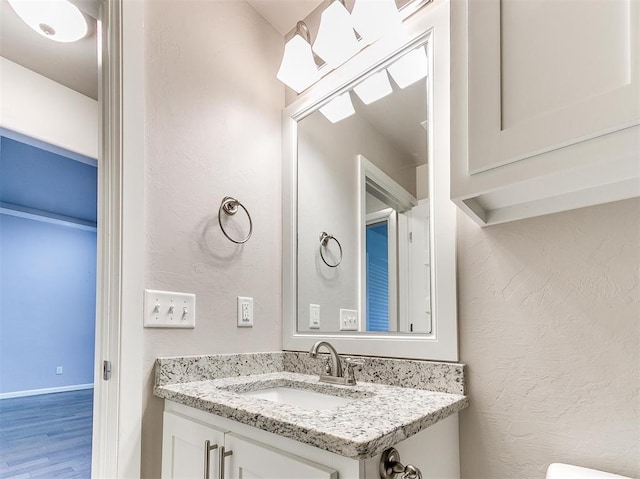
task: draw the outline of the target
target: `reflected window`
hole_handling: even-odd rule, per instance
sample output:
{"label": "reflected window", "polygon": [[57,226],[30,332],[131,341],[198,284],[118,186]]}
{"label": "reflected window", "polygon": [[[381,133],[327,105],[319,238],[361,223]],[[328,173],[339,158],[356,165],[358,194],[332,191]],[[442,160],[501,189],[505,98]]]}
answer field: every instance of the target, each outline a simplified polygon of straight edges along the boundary
{"label": "reflected window", "polygon": [[388,221],[366,225],[366,267],[367,281],[366,296],[367,306],[366,310],[367,314],[366,322],[368,331],[389,331],[389,289],[388,236]]}

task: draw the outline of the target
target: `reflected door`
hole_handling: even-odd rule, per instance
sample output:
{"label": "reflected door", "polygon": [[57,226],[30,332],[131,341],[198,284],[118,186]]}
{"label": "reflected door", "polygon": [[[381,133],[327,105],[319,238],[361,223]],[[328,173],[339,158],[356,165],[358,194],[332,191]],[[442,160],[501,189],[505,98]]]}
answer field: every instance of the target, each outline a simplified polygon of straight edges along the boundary
{"label": "reflected door", "polygon": [[429,232],[429,200],[422,200],[411,210],[410,219],[410,228],[409,259],[411,266],[409,270],[409,324],[408,330],[412,332],[427,333],[432,332],[431,315],[430,280],[431,276],[430,267]]}

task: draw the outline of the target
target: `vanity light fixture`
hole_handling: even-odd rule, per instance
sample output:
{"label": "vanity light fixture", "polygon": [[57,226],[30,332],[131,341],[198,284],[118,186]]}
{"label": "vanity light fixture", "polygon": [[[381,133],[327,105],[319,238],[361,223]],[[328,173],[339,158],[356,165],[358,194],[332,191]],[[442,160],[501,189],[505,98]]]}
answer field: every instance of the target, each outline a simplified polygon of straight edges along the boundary
{"label": "vanity light fixture", "polygon": [[356,0],[351,15],[354,27],[366,44],[370,44],[383,37],[396,31],[401,27],[402,21],[396,5],[395,0]]}
{"label": "vanity light fixture", "polygon": [[369,104],[392,93],[393,89],[392,88],[386,71],[384,70],[371,76],[361,83],[354,87],[354,91],[365,104]]}
{"label": "vanity light fixture", "polygon": [[39,34],[49,39],[59,42],[71,42],[79,40],[87,34],[88,26],[84,16],[77,7],[66,0],[8,0],[15,13],[30,27]]}
{"label": "vanity light fixture", "polygon": [[[323,69],[323,73],[334,70],[358,53],[361,49],[383,37],[400,31],[403,17],[398,10],[395,0],[356,0],[351,15],[345,6],[345,0],[332,0],[327,8],[322,12],[318,32],[312,47],[309,47],[310,41],[309,30],[303,22],[299,21],[293,38],[286,43],[285,50],[277,78],[299,94],[318,80],[322,77],[313,58],[313,52],[324,62],[327,68]],[[400,79],[401,87],[408,85],[405,80]],[[361,37],[357,39],[356,32]]]}
{"label": "vanity light fixture", "polygon": [[332,123],[336,123],[354,114],[355,111],[348,91],[330,101],[330,102],[318,110]]}
{"label": "vanity light fixture", "polygon": [[338,67],[358,52],[360,48],[357,41],[353,28],[353,24],[349,13],[343,3],[344,0],[334,0],[322,13],[317,37],[313,45],[313,51],[326,62],[330,69],[334,69]]}
{"label": "vanity light fixture", "polygon": [[283,58],[280,67],[276,76],[280,81],[291,88],[298,93],[304,90],[320,79],[320,75],[314,59],[310,43],[310,37],[308,28],[304,22],[298,21],[296,28],[296,32],[291,40],[286,43]]}
{"label": "vanity light fixture", "polygon": [[394,63],[388,67],[388,72],[399,87],[404,88],[427,76],[428,74],[428,64],[425,47],[420,47],[406,54]]}

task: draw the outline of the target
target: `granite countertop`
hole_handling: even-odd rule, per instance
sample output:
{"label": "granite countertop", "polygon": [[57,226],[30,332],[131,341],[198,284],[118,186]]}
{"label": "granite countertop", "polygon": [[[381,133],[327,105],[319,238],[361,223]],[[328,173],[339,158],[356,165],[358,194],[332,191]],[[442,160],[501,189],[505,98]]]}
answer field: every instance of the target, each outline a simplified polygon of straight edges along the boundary
{"label": "granite countertop", "polygon": [[[461,394],[456,394],[367,382],[359,382],[354,387],[320,383],[318,376],[286,371],[260,372],[253,374],[193,381],[193,377],[182,377],[181,382],[157,381],[154,390],[156,396],[192,407],[230,419],[350,458],[361,459],[371,457],[468,406],[468,398]],[[328,409],[309,409],[245,395],[240,393],[279,386],[292,387],[355,399],[348,404]],[[158,360],[157,377],[162,377],[162,360]]]}

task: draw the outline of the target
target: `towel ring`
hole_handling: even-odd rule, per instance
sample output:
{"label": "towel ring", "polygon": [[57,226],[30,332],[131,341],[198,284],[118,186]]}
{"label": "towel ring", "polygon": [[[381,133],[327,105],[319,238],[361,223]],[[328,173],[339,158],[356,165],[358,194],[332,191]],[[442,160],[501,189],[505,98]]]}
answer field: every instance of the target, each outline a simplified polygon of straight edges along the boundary
{"label": "towel ring", "polygon": [[[226,238],[237,244],[245,244],[251,237],[253,229],[253,225],[251,216],[247,209],[244,205],[234,198],[229,196],[223,197],[218,214],[218,221],[221,229]],[[230,216],[235,215],[238,211],[238,207],[242,208],[248,217],[250,229],[248,234],[245,239],[239,240],[233,239],[226,231],[223,226],[221,219],[222,212]]]}
{"label": "towel ring", "polygon": [[[329,267],[334,268],[340,265],[342,261],[343,256],[343,252],[342,247],[340,243],[334,236],[329,234],[323,231],[320,236],[320,244],[319,249],[320,255],[324,263]],[[323,254],[323,247],[327,247],[330,240],[334,240],[338,246],[340,252],[340,256],[338,260],[335,264],[330,264],[326,259]]]}

